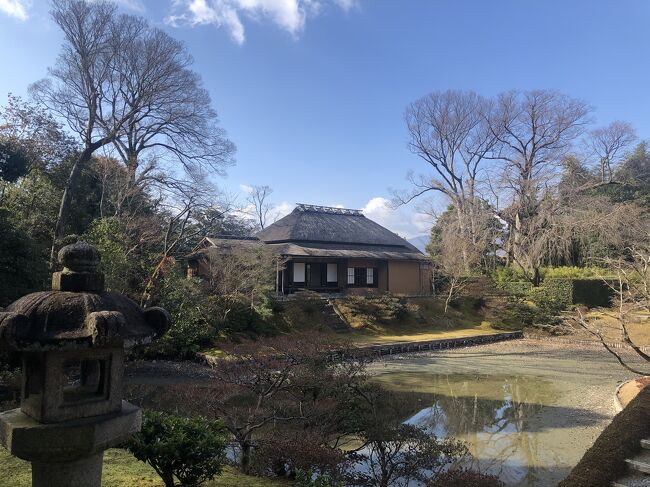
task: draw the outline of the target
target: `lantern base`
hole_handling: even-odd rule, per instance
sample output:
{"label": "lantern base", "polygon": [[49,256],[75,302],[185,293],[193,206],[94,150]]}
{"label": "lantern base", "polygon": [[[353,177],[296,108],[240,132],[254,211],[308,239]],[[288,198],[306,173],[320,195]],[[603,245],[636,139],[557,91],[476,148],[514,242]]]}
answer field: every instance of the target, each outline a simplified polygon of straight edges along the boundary
{"label": "lantern base", "polygon": [[116,413],[56,423],[44,424],[38,422],[18,409],[0,413],[0,441],[14,456],[32,462],[33,486],[72,486],[99,487],[101,483],[101,465],[104,450],[121,444],[141,428],[141,409],[123,400],[122,409]]}
{"label": "lantern base", "polygon": [[32,487],[97,487],[101,486],[101,480],[103,456],[103,451],[95,455],[72,462],[60,463],[50,463],[32,462]]}

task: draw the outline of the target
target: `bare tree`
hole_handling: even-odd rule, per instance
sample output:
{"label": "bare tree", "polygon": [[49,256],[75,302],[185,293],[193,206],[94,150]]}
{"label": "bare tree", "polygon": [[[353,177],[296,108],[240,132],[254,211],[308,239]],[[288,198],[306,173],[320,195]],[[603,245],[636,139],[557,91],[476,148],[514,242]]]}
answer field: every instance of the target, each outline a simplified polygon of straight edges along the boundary
{"label": "bare tree", "polygon": [[193,402],[203,406],[207,413],[223,419],[225,425],[238,445],[240,468],[245,474],[250,472],[253,453],[265,428],[306,420],[315,412],[308,403],[317,399],[319,395],[316,391],[326,394],[327,383],[323,384],[324,377],[330,378],[337,368],[333,362],[327,359],[327,354],[332,351],[333,346],[325,344],[316,337],[305,336],[299,337],[278,336],[264,340],[263,344],[255,342],[245,342],[241,344],[224,343],[223,348],[229,358],[214,363],[215,387],[206,394],[199,389],[190,392]]}
{"label": "bare tree", "polygon": [[269,213],[272,207],[268,199],[273,191],[271,187],[266,185],[261,186],[252,186],[246,200],[251,208],[251,212],[262,230],[264,229],[267,223]]}
{"label": "bare tree", "polygon": [[446,313],[452,300],[460,294],[467,282],[468,275],[466,265],[475,266],[478,260],[476,253],[460,230],[459,223],[456,213],[452,211],[447,211],[438,218],[432,230],[430,242],[427,249],[431,255],[434,270],[442,279],[442,288],[445,294],[445,303],[444,312]]}
{"label": "bare tree", "polygon": [[[63,194],[56,225],[52,256],[57,242],[64,235],[73,192],[82,172],[98,149],[114,146],[127,167],[129,187],[136,183],[136,175],[143,179],[152,175],[156,160],[149,157],[147,167],[138,174],[141,152],[156,149],[177,159],[192,179],[202,179],[208,169],[219,172],[230,162],[234,148],[219,127],[206,90],[202,88],[198,75],[187,68],[192,60],[181,44],[159,30],[150,28],[144,19],[128,16],[116,16],[114,4],[104,1],[90,2],[83,0],[53,0],[51,16],[64,33],[64,45],[54,67],[49,70],[49,78],[31,85],[31,92],[36,100],[63,119],[81,142],[81,149],[75,160]],[[168,174],[164,180],[172,180]]]}
{"label": "bare tree", "polygon": [[624,157],[626,151],[637,138],[634,129],[630,123],[622,121],[615,121],[606,126],[590,131],[585,142],[588,153],[596,159],[596,163],[601,175],[601,183],[612,182],[613,174],[613,166],[617,165]]}
{"label": "bare tree", "polygon": [[[650,311],[650,249],[647,244],[650,234],[646,233],[644,243],[629,247],[627,256],[615,259],[606,259],[606,265],[616,275],[614,279],[603,278],[612,291],[613,297],[613,311],[604,311],[605,315],[615,320],[618,325],[619,338],[635,352],[637,356],[645,362],[650,362],[650,356],[632,338],[630,334],[630,326],[634,321],[638,321],[640,316],[647,316]],[[609,344],[608,337],[596,320],[590,318],[579,309],[575,320],[579,325],[599,340],[609,353],[615,357],[621,366],[635,374],[648,375],[648,369],[642,370],[636,366],[630,364],[630,360]]]}
{"label": "bare tree", "polygon": [[235,147],[226,137],[223,129],[219,127],[217,115],[212,106],[210,95],[202,85],[200,76],[189,68],[193,61],[184,44],[160,30],[151,27],[143,18],[123,15],[115,20],[115,28],[131,39],[116,55],[120,79],[109,88],[122,94],[129,112],[118,138],[113,139],[113,144],[127,168],[130,186],[134,186],[149,174],[146,170],[138,174],[142,153],[154,151],[164,158],[168,156],[192,176],[206,171],[221,174],[231,162]]}
{"label": "bare tree", "polygon": [[224,240],[218,248],[212,247],[205,250],[203,259],[206,270],[205,277],[210,288],[214,293],[220,296],[229,296],[234,298],[245,296],[250,299],[251,309],[255,306],[257,298],[271,291],[276,284],[276,273],[285,266],[284,260],[273,251],[257,240],[240,241],[236,240]]}
{"label": "bare tree", "polygon": [[[413,190],[405,194],[395,196],[398,204],[405,204],[426,193],[435,192],[444,194],[450,201],[456,210],[460,233],[470,242],[476,243],[476,232],[475,209],[480,204],[477,192],[477,185],[481,164],[494,148],[498,140],[496,134],[492,132],[488,123],[492,106],[491,102],[473,92],[448,90],[444,92],[435,92],[417,100],[407,107],[405,117],[408,130],[410,135],[409,148],[429,165],[433,171],[433,175],[409,175]],[[466,270],[469,270],[468,256],[464,255]]]}
{"label": "bare tree", "polygon": [[[578,194],[561,198],[548,189],[539,200],[534,213],[529,214],[525,224],[525,232],[519,233],[515,251],[512,255],[513,262],[523,271],[525,278],[535,285],[539,284],[541,279],[540,270],[543,265],[561,265],[572,258],[577,244],[587,247],[590,241],[597,241],[610,250],[610,254],[615,253],[615,249],[623,249],[638,242],[638,236],[648,232],[643,209],[633,203],[614,203],[605,196],[586,196]],[[584,258],[593,263],[593,255]],[[508,218],[507,211],[513,211],[512,207],[502,213]]]}
{"label": "bare tree", "polygon": [[[109,88],[116,83],[116,53],[125,41],[113,28],[115,5],[104,1],[90,3],[82,0],[52,0],[51,17],[65,35],[61,52],[54,67],[49,69],[49,77],[34,84],[29,88],[35,100],[62,118],[81,143],[81,149],[74,161],[62,198],[55,227],[55,242],[64,235],[73,190],[79,179],[81,172],[87,165],[96,150],[113,142],[119,133],[132,108],[125,105],[120,97],[110,97],[109,93],[117,94]],[[53,258],[56,243],[52,245]]]}
{"label": "bare tree", "polygon": [[28,171],[37,168],[48,169],[60,163],[74,153],[76,149],[74,141],[66,134],[61,126],[48,111],[37,105],[25,101],[19,97],[9,94],[7,103],[4,108],[0,109],[0,141],[21,148],[28,160]]}
{"label": "bare tree", "polygon": [[48,112],[41,107],[24,101],[20,98],[9,94],[7,103],[4,108],[0,108],[0,204],[4,197],[6,188],[11,184],[20,184],[23,177],[28,175],[32,170],[48,170],[63,162],[74,154],[76,147],[74,143],[57,122]]}
{"label": "bare tree", "polygon": [[362,446],[349,454],[359,467],[350,476],[345,485],[383,487],[407,487],[411,485],[428,485],[445,470],[455,468],[461,461],[469,456],[467,448],[463,443],[451,438],[439,439],[424,428],[395,421],[397,411],[408,404],[407,399],[402,399],[376,385],[366,383],[354,387],[358,397],[358,406],[354,413],[360,426],[357,436]]}
{"label": "bare tree", "polygon": [[535,222],[548,221],[549,214],[537,215],[543,197],[548,202],[548,189],[556,176],[562,159],[569,151],[575,139],[581,134],[589,120],[590,107],[584,102],[550,90],[536,90],[527,92],[512,91],[500,94],[490,120],[490,130],[499,143],[494,154],[490,156],[503,162],[503,181],[505,188],[511,195],[512,202],[509,208],[500,214],[509,225],[508,249],[510,258],[522,264],[527,260],[531,266],[526,269],[532,272],[531,281],[539,285],[538,267],[533,263],[538,260],[522,250],[526,241],[536,240],[533,232],[541,230]]}
{"label": "bare tree", "polygon": [[582,132],[589,121],[588,116],[592,109],[584,102],[551,90],[536,90],[527,92],[510,91],[499,95],[490,123],[491,132],[499,142],[498,151],[493,157],[503,161],[507,188],[513,192],[514,203],[523,211],[536,205],[540,189],[547,186],[549,176],[553,176],[562,159],[569,151],[574,141]]}
{"label": "bare tree", "polygon": [[162,209],[163,219],[159,230],[162,236],[160,240],[160,251],[157,264],[152,271],[141,295],[141,304],[145,305],[150,302],[160,278],[171,263],[175,253],[189,240],[202,236],[203,230],[201,226],[194,225],[197,214],[203,210],[215,207],[217,197],[214,188],[204,181],[193,181],[189,182],[179,181],[172,178],[168,179],[163,178],[158,184],[158,190],[161,194],[158,200],[158,205]]}
{"label": "bare tree", "polygon": [[515,222],[516,227],[510,229],[517,232],[515,238],[510,242],[512,250],[511,257],[513,262],[523,271],[524,277],[537,287],[541,281],[541,268],[553,256],[559,255],[564,256],[568,254],[573,235],[571,226],[567,225],[566,212],[570,210],[561,204],[560,200],[548,190],[536,203],[534,211],[527,214],[524,221],[516,214],[508,213],[508,210],[513,211],[512,207],[502,213],[506,220]]}

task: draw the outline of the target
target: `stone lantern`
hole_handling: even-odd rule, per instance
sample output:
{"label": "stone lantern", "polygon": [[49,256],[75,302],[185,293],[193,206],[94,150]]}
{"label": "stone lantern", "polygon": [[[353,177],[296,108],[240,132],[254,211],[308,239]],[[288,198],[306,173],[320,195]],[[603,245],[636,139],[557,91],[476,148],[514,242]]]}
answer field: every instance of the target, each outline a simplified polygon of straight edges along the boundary
{"label": "stone lantern", "polygon": [[162,308],[143,308],[121,294],[104,291],[104,276],[98,270],[100,256],[96,248],[83,242],[63,247],[57,256],[64,269],[53,274],[51,291],[33,293],[17,300],[0,313],[0,348],[19,352],[22,358],[22,391],[20,408],[0,413],[0,441],[14,455],[32,463],[32,486],[37,487],[93,487],[101,485],[103,451],[124,441],[141,428],[141,410],[122,399],[122,390],[125,349],[136,344],[147,343],[163,334],[171,323],[168,313]]}

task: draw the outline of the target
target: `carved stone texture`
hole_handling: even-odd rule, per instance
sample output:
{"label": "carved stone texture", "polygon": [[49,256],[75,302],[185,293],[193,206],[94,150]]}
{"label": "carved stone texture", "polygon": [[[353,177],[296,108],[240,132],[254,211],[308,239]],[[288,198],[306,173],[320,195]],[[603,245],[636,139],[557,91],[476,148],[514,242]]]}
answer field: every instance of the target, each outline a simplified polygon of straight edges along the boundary
{"label": "carved stone texture", "polygon": [[59,260],[64,269],[53,274],[51,291],[33,293],[17,300],[0,313],[0,348],[21,352],[23,365],[21,408],[0,414],[0,440],[14,455],[32,462],[33,482],[34,487],[49,486],[95,487],[100,485],[103,450],[121,443],[140,428],[141,415],[138,408],[122,401],[122,390],[125,348],[138,344],[147,343],[163,334],[170,325],[170,315],[162,308],[142,308],[126,296],[104,290],[104,275],[99,271],[100,255],[92,245],[77,243],[60,249]]}

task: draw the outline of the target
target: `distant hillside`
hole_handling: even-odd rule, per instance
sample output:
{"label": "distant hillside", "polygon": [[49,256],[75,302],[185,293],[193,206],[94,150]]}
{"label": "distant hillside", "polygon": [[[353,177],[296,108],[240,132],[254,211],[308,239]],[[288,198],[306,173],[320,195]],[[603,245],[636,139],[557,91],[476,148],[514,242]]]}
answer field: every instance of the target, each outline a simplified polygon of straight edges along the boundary
{"label": "distant hillside", "polygon": [[426,253],[426,252],[425,248],[429,241],[429,236],[427,235],[421,235],[419,236],[415,236],[410,239],[406,240],[424,253]]}

